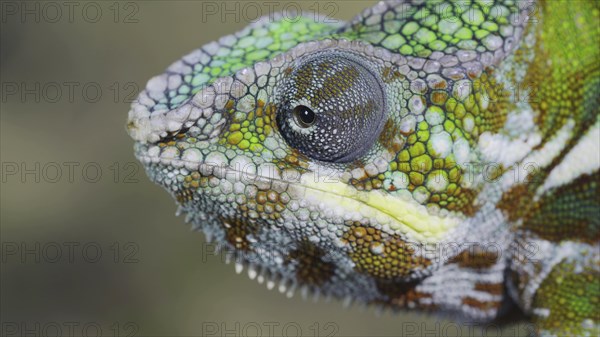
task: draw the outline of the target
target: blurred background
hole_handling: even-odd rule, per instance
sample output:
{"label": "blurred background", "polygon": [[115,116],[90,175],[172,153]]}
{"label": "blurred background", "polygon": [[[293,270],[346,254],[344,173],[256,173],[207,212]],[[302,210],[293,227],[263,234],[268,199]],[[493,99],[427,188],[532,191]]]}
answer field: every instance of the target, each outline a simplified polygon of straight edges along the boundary
{"label": "blurred background", "polygon": [[133,143],[124,130],[130,102],[145,85],[147,80],[193,49],[238,30],[270,11],[301,9],[307,16],[318,12],[346,21],[375,1],[228,2],[159,1],[36,2],[1,1],[1,156],[2,172],[0,217],[1,253],[1,336],[68,336],[298,336],[325,336],[518,335],[527,332],[523,325],[506,327],[501,332],[494,324],[482,330],[467,323],[454,324],[450,318],[429,317],[412,312],[376,315],[373,309],[353,306],[345,310],[339,302],[305,301],[298,295],[290,299],[234,272],[233,265],[228,265],[205,244],[203,234],[192,232],[181,217],[175,217],[175,203],[167,193],[150,182],[132,154]]}

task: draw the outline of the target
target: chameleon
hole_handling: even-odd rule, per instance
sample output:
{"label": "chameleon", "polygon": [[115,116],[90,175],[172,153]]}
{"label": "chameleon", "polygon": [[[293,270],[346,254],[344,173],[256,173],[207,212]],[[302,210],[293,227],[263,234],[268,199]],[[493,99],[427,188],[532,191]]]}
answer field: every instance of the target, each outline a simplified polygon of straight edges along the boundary
{"label": "chameleon", "polygon": [[490,321],[519,308],[535,326],[535,334],[547,336],[595,336],[599,334],[600,264],[599,240],[600,208],[599,179],[600,117],[599,3],[594,1],[514,1],[510,0],[432,1],[381,1],[347,22],[319,17],[272,14],[187,54],[151,80],[130,107],[127,124],[137,159],[144,165],[148,178],[171,193],[186,221],[229,254],[238,273],[246,269],[249,277],[285,293],[333,297],[346,304],[354,302],[398,310],[417,310],[429,313],[456,313],[472,320]]}

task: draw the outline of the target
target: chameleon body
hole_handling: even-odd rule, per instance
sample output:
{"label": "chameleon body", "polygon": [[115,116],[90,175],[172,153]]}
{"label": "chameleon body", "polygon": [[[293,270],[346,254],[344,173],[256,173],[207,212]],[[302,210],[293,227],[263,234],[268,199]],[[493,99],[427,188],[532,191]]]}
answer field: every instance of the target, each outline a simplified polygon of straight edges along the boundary
{"label": "chameleon body", "polygon": [[522,308],[542,335],[597,335],[599,331],[599,143],[600,131],[599,4],[593,1],[388,1],[369,8],[349,22],[330,23],[326,18],[270,16],[194,51],[151,80],[130,109],[127,129],[135,142],[135,155],[145,166],[148,177],[172,193],[187,221],[232,254],[238,272],[247,267],[249,276],[290,295],[297,291],[394,308],[461,313],[471,319],[491,320],[504,312],[510,300]]}

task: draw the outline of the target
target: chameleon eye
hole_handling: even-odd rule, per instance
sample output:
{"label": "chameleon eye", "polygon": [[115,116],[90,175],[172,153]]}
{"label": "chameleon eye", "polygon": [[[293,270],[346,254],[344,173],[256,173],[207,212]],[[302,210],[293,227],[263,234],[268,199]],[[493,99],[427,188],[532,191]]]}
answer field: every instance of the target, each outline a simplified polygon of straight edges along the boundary
{"label": "chameleon eye", "polygon": [[276,89],[276,99],[278,106],[276,119],[279,131],[289,146],[316,160],[340,163],[352,161],[365,155],[377,139],[385,121],[385,97],[381,81],[367,63],[356,56],[338,51],[331,51],[309,56],[296,62]]}
{"label": "chameleon eye", "polygon": [[308,128],[315,124],[316,116],[314,112],[309,108],[303,105],[297,105],[293,110],[293,114],[299,127],[304,128]]}

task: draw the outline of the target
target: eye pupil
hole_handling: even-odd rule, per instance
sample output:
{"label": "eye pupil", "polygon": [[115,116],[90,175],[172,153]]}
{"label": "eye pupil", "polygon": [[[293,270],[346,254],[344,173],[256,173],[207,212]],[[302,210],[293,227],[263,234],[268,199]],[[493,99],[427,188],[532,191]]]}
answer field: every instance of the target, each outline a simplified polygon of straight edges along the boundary
{"label": "eye pupil", "polygon": [[307,128],[311,126],[315,123],[316,119],[316,114],[309,108],[305,106],[301,105],[294,107],[293,113],[297,122],[300,127]]}

